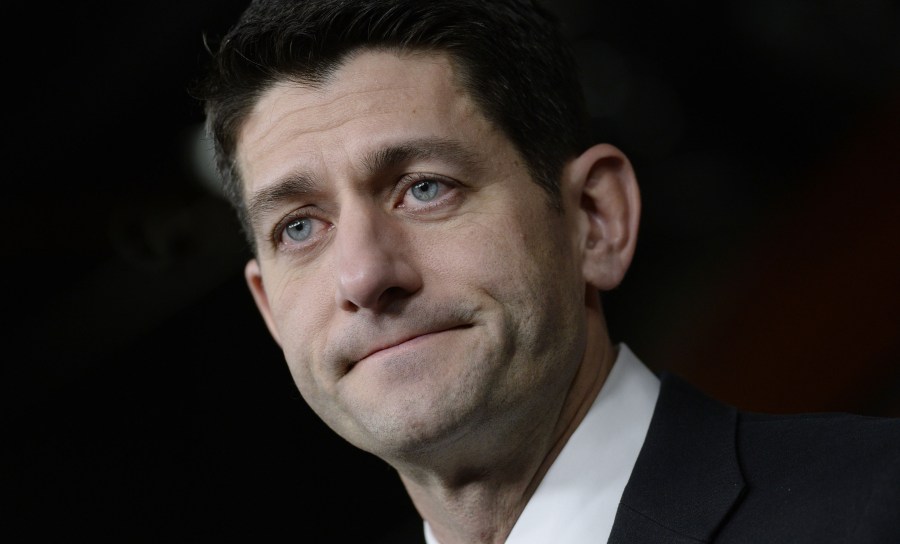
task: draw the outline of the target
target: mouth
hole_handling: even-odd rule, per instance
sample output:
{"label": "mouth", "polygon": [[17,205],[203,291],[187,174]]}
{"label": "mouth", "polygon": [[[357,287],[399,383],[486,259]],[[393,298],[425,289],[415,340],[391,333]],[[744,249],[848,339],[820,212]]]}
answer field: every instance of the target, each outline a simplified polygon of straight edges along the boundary
{"label": "mouth", "polygon": [[418,344],[426,342],[436,336],[444,333],[471,328],[471,324],[462,325],[444,328],[402,336],[377,345],[369,350],[366,354],[354,362],[352,366],[362,363],[366,361],[389,356],[393,353],[398,353],[405,350],[414,348]]}

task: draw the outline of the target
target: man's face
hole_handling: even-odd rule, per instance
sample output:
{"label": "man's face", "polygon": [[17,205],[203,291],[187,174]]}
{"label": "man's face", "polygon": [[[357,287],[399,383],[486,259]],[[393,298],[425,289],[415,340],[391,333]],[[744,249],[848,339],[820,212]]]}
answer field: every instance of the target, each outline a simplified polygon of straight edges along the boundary
{"label": "man's face", "polygon": [[282,349],[301,395],[328,425],[356,446],[386,458],[476,440],[485,446],[514,429],[526,433],[535,420],[559,408],[585,346],[585,288],[571,210],[560,213],[549,208],[547,196],[531,179],[522,160],[508,140],[486,120],[456,83],[453,65],[442,55],[365,52],[351,58],[318,90],[292,83],[279,84],[263,95],[240,134],[238,157],[259,257],[247,265],[247,277],[266,322]]}

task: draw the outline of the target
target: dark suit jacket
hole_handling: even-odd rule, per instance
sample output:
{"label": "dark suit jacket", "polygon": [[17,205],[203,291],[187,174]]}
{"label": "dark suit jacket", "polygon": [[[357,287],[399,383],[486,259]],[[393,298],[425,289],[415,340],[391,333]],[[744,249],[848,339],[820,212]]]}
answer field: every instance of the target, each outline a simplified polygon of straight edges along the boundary
{"label": "dark suit jacket", "polygon": [[661,391],[647,437],[621,501],[610,538],[611,543],[839,543],[900,543],[900,419],[862,417],[845,414],[773,415],[745,413],[712,400],[673,375],[663,374]]}
{"label": "dark suit jacket", "polygon": [[[768,415],[740,412],[701,393],[676,376],[663,373],[661,389],[648,434],[617,511],[609,542],[616,544],[691,544],[700,542],[764,544],[787,543],[900,544],[900,419],[867,417],[844,414]],[[421,519],[413,522],[403,534],[392,535],[386,542],[423,542]]]}

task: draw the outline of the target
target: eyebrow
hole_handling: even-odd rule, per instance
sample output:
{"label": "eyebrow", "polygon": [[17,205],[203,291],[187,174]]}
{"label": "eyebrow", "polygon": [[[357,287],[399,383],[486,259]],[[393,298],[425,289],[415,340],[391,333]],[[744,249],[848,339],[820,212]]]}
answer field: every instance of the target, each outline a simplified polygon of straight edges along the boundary
{"label": "eyebrow", "polygon": [[[460,166],[471,176],[480,169],[476,153],[464,146],[458,141],[441,138],[419,138],[394,144],[365,153],[361,161],[366,177],[372,177],[406,163],[417,160],[437,159]],[[247,214],[254,227],[259,227],[258,222],[266,215],[289,201],[311,194],[318,190],[322,185],[315,175],[301,171],[296,171],[290,173],[270,186],[260,190],[249,197],[247,208]]]}
{"label": "eyebrow", "polygon": [[478,161],[475,153],[454,140],[439,138],[424,138],[411,140],[388,146],[365,154],[362,161],[366,174],[370,176],[396,167],[404,163],[417,160],[438,159],[461,166],[468,171],[477,170]]}
{"label": "eyebrow", "polygon": [[247,215],[255,230],[259,228],[261,219],[273,211],[278,209],[284,202],[289,201],[303,195],[311,194],[319,184],[313,176],[300,172],[292,172],[273,185],[260,190],[253,194],[249,199],[247,207]]}

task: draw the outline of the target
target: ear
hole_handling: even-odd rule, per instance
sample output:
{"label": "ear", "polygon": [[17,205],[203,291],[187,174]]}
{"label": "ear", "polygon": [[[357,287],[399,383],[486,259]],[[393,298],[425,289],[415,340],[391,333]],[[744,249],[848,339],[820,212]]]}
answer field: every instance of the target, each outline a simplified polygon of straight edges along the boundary
{"label": "ear", "polygon": [[599,144],[590,148],[571,162],[566,172],[567,187],[577,218],[577,243],[583,256],[583,273],[586,283],[600,290],[610,290],[619,285],[631,263],[635,249],[640,213],[640,196],[635,174],[629,160],[618,148],[608,144]]}
{"label": "ear", "polygon": [[268,298],[263,281],[259,265],[257,259],[252,259],[245,265],[245,279],[253,297],[257,307],[261,314],[270,333],[278,345],[281,346],[280,338],[276,327],[275,326]]}

